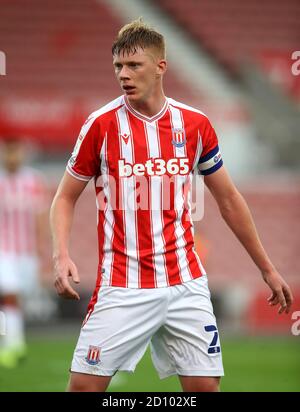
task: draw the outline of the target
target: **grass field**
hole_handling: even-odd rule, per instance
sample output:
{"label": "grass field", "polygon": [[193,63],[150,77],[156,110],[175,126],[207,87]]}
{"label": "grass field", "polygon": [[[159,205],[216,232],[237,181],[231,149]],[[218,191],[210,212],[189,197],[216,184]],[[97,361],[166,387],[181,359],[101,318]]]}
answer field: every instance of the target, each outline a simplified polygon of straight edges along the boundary
{"label": "grass field", "polygon": [[[222,391],[300,391],[300,337],[288,338],[261,338],[223,339],[223,358],[226,375],[223,379],[221,387]],[[0,391],[64,391],[68,378],[68,371],[76,339],[69,338],[63,339],[49,339],[33,337],[29,340],[29,352],[28,357],[16,370],[8,370],[0,369]],[[139,364],[134,374],[120,373],[116,375],[109,388],[110,391],[126,392],[147,392],[180,391],[180,387],[176,376],[160,381],[152,365],[149,351],[147,353]]]}

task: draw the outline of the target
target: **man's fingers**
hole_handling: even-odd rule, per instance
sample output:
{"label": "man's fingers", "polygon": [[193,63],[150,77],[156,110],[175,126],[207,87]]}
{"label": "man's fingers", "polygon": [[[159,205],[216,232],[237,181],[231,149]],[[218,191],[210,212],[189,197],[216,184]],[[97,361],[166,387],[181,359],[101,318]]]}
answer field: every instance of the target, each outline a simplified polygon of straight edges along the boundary
{"label": "man's fingers", "polygon": [[74,299],[78,300],[80,299],[79,295],[70,285],[67,279],[63,279],[62,277],[57,277],[55,281],[55,285],[57,292],[59,295],[68,299]]}
{"label": "man's fingers", "polygon": [[276,294],[274,291],[271,296],[267,299],[268,302],[272,301],[276,296]]}
{"label": "man's fingers", "polygon": [[80,298],[78,294],[75,290],[70,287],[64,289],[63,290],[59,295],[67,299],[71,299],[80,300]]}
{"label": "man's fingers", "polygon": [[65,299],[76,300],[80,300],[80,295],[79,297],[78,293],[73,290],[72,292],[68,290],[61,294],[61,296],[65,298]]}
{"label": "man's fingers", "polygon": [[80,280],[77,269],[74,263],[70,259],[66,260],[68,261],[56,262],[55,267],[55,271],[57,275],[54,283],[58,294],[63,297],[67,299],[74,299],[79,300],[80,298],[79,294],[72,288],[69,282],[68,277],[72,277],[72,279],[75,283],[79,283]]}
{"label": "man's fingers", "polygon": [[278,304],[279,302],[279,297],[274,291],[274,294],[268,299],[269,303],[270,306],[274,306]]}
{"label": "man's fingers", "polygon": [[67,297],[65,298],[75,299],[79,300],[79,296],[77,292],[71,287],[67,279],[65,279],[64,281],[63,279],[62,292],[62,296]]}
{"label": "man's fingers", "polygon": [[287,306],[286,305],[286,304],[282,305],[281,305],[278,311],[279,314],[281,314],[285,311],[286,311]]}
{"label": "man's fingers", "polygon": [[289,287],[284,281],[279,274],[275,272],[275,276],[269,276],[265,279],[270,288],[273,294],[267,298],[267,300],[270,306],[277,306],[279,303],[279,308],[278,313],[280,314],[284,312],[289,313],[293,301],[293,297]]}
{"label": "man's fingers", "polygon": [[284,312],[288,314],[290,310],[293,301],[293,297],[290,288],[286,285],[284,285],[278,294],[279,295],[279,299],[280,307],[278,311],[279,315],[280,314]]}
{"label": "man's fingers", "polygon": [[61,281],[59,277],[58,276],[55,280],[54,284],[58,294],[61,294],[63,290],[62,282]]}
{"label": "man's fingers", "polygon": [[280,306],[279,310],[278,311],[279,314],[283,313],[286,309],[287,307],[287,303],[282,289],[279,289],[277,293]]}
{"label": "man's fingers", "polygon": [[283,292],[286,300],[287,306],[285,312],[288,313],[289,313],[291,306],[293,302],[293,296],[291,291],[289,287],[288,286],[284,286],[283,288]]}
{"label": "man's fingers", "polygon": [[80,284],[80,280],[77,268],[75,265],[76,264],[72,264],[70,268],[70,276],[71,276],[73,281],[78,284],[79,282]]}

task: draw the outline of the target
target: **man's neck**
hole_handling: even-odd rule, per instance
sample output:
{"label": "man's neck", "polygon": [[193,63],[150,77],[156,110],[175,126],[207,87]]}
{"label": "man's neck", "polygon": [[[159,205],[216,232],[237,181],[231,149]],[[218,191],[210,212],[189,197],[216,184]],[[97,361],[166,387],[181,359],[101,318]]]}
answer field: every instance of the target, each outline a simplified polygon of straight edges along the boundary
{"label": "man's neck", "polygon": [[143,115],[148,117],[152,117],[159,113],[163,108],[165,104],[166,100],[166,96],[162,93],[157,96],[153,96],[147,100],[145,101],[136,101],[132,102],[128,100],[131,107]]}

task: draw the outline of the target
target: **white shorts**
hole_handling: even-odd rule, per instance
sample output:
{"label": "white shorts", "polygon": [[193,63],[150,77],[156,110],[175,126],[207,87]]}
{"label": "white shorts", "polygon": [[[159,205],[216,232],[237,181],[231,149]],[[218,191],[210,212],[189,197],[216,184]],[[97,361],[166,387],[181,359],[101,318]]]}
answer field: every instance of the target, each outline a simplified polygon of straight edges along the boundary
{"label": "white shorts", "polygon": [[150,343],[152,360],[161,379],[175,374],[189,376],[224,376],[219,336],[210,298],[206,274],[197,279],[178,285],[163,288],[149,289],[133,289],[119,287],[101,286],[96,304],[92,313],[82,328],[72,361],[71,372],[75,372],[103,376],[112,376],[118,371],[133,372]]}
{"label": "white shorts", "polygon": [[21,257],[14,254],[0,253],[0,295],[15,294],[21,294],[28,295],[35,289],[38,279],[38,264],[37,259],[33,256],[22,255]]}

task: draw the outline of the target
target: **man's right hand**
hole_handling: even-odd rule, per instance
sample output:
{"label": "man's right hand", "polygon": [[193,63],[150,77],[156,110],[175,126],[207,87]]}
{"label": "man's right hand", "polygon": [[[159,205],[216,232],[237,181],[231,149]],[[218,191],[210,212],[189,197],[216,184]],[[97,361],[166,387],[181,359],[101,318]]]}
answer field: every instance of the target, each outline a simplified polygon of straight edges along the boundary
{"label": "man's right hand", "polygon": [[60,296],[66,299],[72,299],[79,300],[80,298],[79,294],[71,287],[70,283],[68,278],[71,277],[74,283],[79,284],[80,280],[77,269],[75,265],[72,260],[68,257],[60,258],[54,258],[54,264],[55,278],[54,285],[59,296]]}

